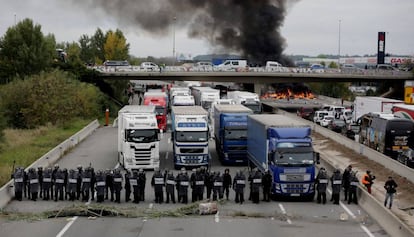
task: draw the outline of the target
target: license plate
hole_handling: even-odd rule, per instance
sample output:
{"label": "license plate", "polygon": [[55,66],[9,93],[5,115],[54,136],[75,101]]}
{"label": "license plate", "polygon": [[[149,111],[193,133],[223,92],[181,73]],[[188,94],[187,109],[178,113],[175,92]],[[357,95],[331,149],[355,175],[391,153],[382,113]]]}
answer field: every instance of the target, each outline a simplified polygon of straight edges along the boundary
{"label": "license plate", "polygon": [[300,194],[291,194],[290,196],[296,197],[300,196]]}

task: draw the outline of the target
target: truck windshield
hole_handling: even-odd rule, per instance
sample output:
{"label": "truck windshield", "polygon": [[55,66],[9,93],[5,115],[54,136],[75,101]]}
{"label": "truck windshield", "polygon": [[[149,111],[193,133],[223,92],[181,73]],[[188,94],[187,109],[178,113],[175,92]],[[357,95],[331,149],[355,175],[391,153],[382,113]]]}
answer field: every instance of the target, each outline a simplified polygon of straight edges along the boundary
{"label": "truck windshield", "polygon": [[181,142],[204,142],[208,140],[208,135],[207,131],[177,131],[176,134],[176,141]]}
{"label": "truck windshield", "polygon": [[128,129],[126,132],[126,138],[127,142],[146,143],[158,141],[158,130],[154,129],[147,129],[143,130],[135,129]]}
{"label": "truck windshield", "polygon": [[240,130],[227,130],[226,128],[224,136],[226,140],[247,140],[247,131],[246,129]]}
{"label": "truck windshield", "polygon": [[289,148],[285,149],[280,149],[274,153],[273,162],[274,160],[275,165],[286,166],[306,166],[313,165],[314,162],[313,155],[311,148]]}
{"label": "truck windshield", "polygon": [[156,106],[155,111],[157,116],[158,115],[162,115],[166,114],[165,111],[165,107],[160,106]]}
{"label": "truck windshield", "polygon": [[261,111],[261,107],[259,103],[253,104],[246,103],[242,103],[242,105],[246,106],[246,107],[251,109],[254,113],[260,113]]}

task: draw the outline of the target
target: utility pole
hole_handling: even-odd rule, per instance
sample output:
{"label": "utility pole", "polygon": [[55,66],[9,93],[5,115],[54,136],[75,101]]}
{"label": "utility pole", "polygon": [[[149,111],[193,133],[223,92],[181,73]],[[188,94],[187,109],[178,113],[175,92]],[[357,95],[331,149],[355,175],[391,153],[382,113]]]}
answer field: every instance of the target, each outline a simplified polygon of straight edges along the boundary
{"label": "utility pole", "polygon": [[175,27],[176,22],[176,18],[174,15],[173,22],[173,66],[175,66],[175,59],[176,61],[175,53],[176,55],[175,50],[175,29],[176,25]]}
{"label": "utility pole", "polygon": [[339,23],[338,36],[338,68],[340,68],[340,63],[341,47],[341,19],[339,19]]}

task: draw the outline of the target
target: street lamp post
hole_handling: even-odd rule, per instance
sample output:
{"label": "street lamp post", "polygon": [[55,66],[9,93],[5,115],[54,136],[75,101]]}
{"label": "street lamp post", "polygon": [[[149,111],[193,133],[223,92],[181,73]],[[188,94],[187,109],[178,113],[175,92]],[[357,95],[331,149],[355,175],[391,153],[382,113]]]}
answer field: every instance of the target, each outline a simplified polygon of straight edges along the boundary
{"label": "street lamp post", "polygon": [[339,20],[338,38],[338,68],[340,68],[340,63],[341,47],[341,20]]}
{"label": "street lamp post", "polygon": [[173,53],[172,51],[173,55],[173,66],[175,66],[175,59],[176,61],[175,52],[175,30],[176,18],[174,15],[173,22]]}

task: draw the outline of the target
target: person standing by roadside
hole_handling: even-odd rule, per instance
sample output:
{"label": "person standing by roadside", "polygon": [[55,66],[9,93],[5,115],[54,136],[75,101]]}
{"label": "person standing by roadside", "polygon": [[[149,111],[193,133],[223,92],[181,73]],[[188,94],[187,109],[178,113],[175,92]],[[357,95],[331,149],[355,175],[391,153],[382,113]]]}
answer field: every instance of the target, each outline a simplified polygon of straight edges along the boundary
{"label": "person standing by roadside", "polygon": [[231,171],[227,168],[226,168],[224,173],[223,176],[223,190],[226,196],[226,200],[229,200],[229,192],[232,185],[232,178],[229,172]]}
{"label": "person standing by roadside", "polygon": [[349,189],[350,187],[350,175],[352,171],[352,167],[350,164],[344,171],[344,172],[342,176],[342,186],[344,190],[344,201],[347,201]]}
{"label": "person standing by roadside", "polygon": [[348,204],[351,204],[352,201],[354,204],[358,204],[357,195],[357,191],[359,183],[359,181],[356,175],[356,171],[355,173],[354,171],[350,173],[350,180],[349,178],[350,184],[348,196]]}
{"label": "person standing by roadside", "polygon": [[391,209],[393,202],[395,192],[396,194],[396,189],[398,186],[397,184],[392,177],[393,176],[389,176],[387,181],[385,183],[384,187],[386,190],[386,195],[384,203],[385,208],[389,202],[388,208]]}
{"label": "person standing by roadside", "polygon": [[262,178],[263,192],[263,200],[261,201],[265,201],[270,202],[271,190],[272,180],[272,176],[270,172],[270,170],[266,170],[265,173]]}
{"label": "person standing by roadside", "polygon": [[376,177],[373,175],[372,175],[370,170],[367,170],[365,174],[363,176],[361,181],[367,189],[368,193],[372,194],[371,193],[371,188],[373,184],[373,179],[374,181]]}

